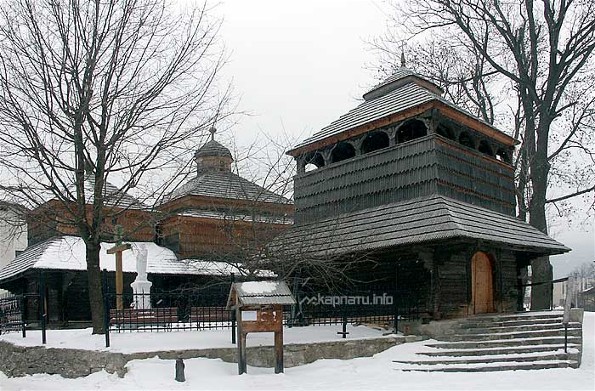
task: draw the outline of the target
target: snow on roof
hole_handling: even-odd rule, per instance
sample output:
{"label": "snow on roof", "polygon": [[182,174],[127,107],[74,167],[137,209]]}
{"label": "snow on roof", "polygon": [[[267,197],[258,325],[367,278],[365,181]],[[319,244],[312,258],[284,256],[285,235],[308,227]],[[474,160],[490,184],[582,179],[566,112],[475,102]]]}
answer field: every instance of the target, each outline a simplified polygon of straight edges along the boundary
{"label": "snow on roof", "polygon": [[296,303],[289,288],[285,282],[281,281],[251,281],[247,282],[233,283],[230,290],[227,308],[229,309],[236,305],[236,297],[238,306],[265,305],[291,305]]}
{"label": "snow on roof", "polygon": [[277,290],[278,282],[268,281],[251,281],[249,282],[245,282],[241,284],[241,289],[247,294],[261,294],[275,292],[273,291]]}
{"label": "snow on roof", "polygon": [[[86,271],[86,250],[84,241],[80,237],[70,236],[61,236],[43,242],[28,248],[0,271],[0,281],[11,279],[31,269]],[[151,242],[126,242],[131,244],[132,248],[122,253],[123,263],[123,272],[136,273],[136,257],[140,245],[145,246],[147,250],[147,274],[201,275],[223,276],[233,274],[248,274],[238,265],[233,265],[223,262],[216,262],[192,259],[178,260],[171,250]],[[101,242],[100,267],[109,271],[115,271],[115,256],[107,253],[107,249],[113,247],[114,243]],[[272,271],[263,270],[256,273],[256,275],[266,277],[276,276]]]}

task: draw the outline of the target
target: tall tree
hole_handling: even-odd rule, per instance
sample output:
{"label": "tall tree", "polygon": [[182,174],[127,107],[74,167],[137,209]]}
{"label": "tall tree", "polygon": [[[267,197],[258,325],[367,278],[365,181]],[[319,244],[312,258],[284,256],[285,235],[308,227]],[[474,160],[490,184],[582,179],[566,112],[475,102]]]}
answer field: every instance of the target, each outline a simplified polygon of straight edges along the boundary
{"label": "tall tree", "polygon": [[[405,5],[395,4],[394,22],[397,27],[376,43],[388,59],[400,53],[404,41],[416,47],[415,54],[423,65],[421,72],[428,74],[447,87],[447,92],[485,120],[498,124],[498,106],[510,108],[512,121],[504,122],[522,142],[517,158],[517,194],[519,217],[526,219],[535,227],[547,233],[546,207],[548,203],[558,207],[565,201],[580,195],[593,195],[595,191],[595,147],[592,129],[595,122],[595,95],[589,87],[595,77],[595,2],[583,0],[521,0],[514,2],[498,0],[419,0]],[[547,257],[532,261],[533,278],[535,282],[552,280],[551,266]],[[546,284],[532,290],[532,309],[547,308],[551,295],[550,286]]]}
{"label": "tall tree", "polygon": [[146,177],[167,184],[166,170],[181,154],[194,149],[201,134],[219,113],[227,93],[216,90],[215,81],[223,61],[223,50],[217,39],[220,22],[208,17],[209,10],[206,4],[195,8],[183,9],[159,0],[17,0],[0,4],[0,158],[5,190],[34,207],[51,198],[57,200],[68,213],[86,245],[87,273],[94,334],[103,332],[103,303],[101,289],[99,254],[106,202],[106,184],[109,178],[121,184],[120,194],[139,186]]}

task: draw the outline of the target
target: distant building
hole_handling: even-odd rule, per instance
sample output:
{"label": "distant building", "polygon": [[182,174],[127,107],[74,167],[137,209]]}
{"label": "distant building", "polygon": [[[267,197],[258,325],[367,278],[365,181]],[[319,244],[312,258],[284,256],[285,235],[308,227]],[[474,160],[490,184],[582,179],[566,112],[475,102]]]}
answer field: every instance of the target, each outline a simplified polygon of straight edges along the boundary
{"label": "distant building", "polygon": [[0,202],[0,270],[11,262],[19,254],[27,248],[27,225],[25,219],[26,208],[16,204],[7,202]]}

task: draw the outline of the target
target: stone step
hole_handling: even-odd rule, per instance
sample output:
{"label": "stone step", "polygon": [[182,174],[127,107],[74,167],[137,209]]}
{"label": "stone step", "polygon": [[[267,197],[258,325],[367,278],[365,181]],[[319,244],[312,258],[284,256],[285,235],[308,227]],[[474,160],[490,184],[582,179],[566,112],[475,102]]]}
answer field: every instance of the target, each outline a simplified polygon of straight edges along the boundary
{"label": "stone step", "polygon": [[481,322],[461,321],[460,326],[463,329],[483,328],[494,327],[522,326],[539,324],[544,325],[558,325],[562,324],[562,319],[554,318],[548,319],[529,319],[521,320],[499,321],[489,322],[485,321]]}
{"label": "stone step", "polygon": [[[564,329],[564,326],[559,323],[544,324],[538,323],[539,324],[531,323],[533,324],[521,325],[515,325],[497,326],[483,327],[463,328],[456,330],[455,334],[484,334],[488,333],[511,332],[534,331]],[[569,330],[582,328],[581,324],[577,322],[573,323],[569,323],[568,328]]]}
{"label": "stone step", "polygon": [[[530,353],[547,352],[545,353],[552,352],[563,351],[564,345],[550,344],[552,345],[517,346],[507,347],[499,347],[480,349],[450,350],[442,349],[432,352],[424,352],[416,353],[419,355],[434,357],[452,357],[475,356],[497,355]],[[568,344],[568,350],[573,349],[578,350],[581,345],[573,344]]]}
{"label": "stone step", "polygon": [[[515,332],[503,332],[479,334],[462,334],[448,335],[444,337],[444,340],[449,341],[489,341],[493,340],[516,339],[538,338],[551,337],[562,337],[565,335],[565,331],[562,327],[561,329],[525,331]],[[575,328],[568,328],[568,336],[575,336],[580,337],[582,330]]]}
{"label": "stone step", "polygon": [[472,365],[468,364],[463,366],[440,366],[436,368],[436,366],[412,366],[404,368],[396,368],[394,369],[405,371],[438,372],[487,372],[498,371],[521,370],[534,370],[558,368],[578,368],[578,362],[571,360],[545,360],[526,363],[525,362],[513,363],[506,363],[482,364]]}
{"label": "stone step", "polygon": [[393,360],[393,362],[404,364],[427,365],[451,365],[474,364],[486,363],[509,362],[528,362],[552,360],[578,360],[578,354],[573,354],[561,352],[549,353],[545,354],[541,353],[531,353],[515,354],[508,354],[497,356],[475,357],[469,358],[445,359],[423,360]]}
{"label": "stone step", "polygon": [[[542,337],[519,339],[504,339],[484,341],[466,341],[444,342],[429,344],[425,346],[444,349],[475,349],[496,347],[517,346],[543,345],[552,344],[564,344],[564,336],[553,336],[551,337]],[[581,336],[573,336],[569,335],[568,339],[568,343],[577,344],[581,344]]]}
{"label": "stone step", "polygon": [[469,317],[464,320],[470,323],[489,322],[494,322],[531,320],[538,319],[544,320],[549,319],[558,319],[562,320],[563,316],[563,312],[537,312],[533,313],[529,312],[525,313],[505,314],[497,314],[477,315]]}

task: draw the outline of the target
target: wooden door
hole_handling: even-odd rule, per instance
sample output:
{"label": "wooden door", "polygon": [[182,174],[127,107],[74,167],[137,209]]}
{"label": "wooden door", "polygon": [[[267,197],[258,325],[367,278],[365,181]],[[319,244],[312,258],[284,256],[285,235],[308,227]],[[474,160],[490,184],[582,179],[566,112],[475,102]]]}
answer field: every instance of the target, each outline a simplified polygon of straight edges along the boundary
{"label": "wooden door", "polygon": [[492,266],[488,255],[482,252],[477,252],[473,257],[471,263],[472,287],[472,306],[474,315],[475,314],[494,312],[493,295],[493,289]]}

